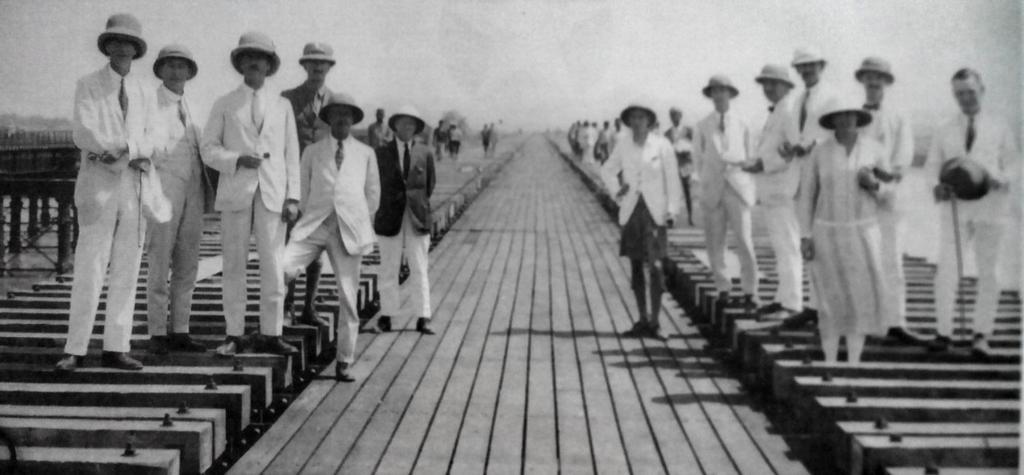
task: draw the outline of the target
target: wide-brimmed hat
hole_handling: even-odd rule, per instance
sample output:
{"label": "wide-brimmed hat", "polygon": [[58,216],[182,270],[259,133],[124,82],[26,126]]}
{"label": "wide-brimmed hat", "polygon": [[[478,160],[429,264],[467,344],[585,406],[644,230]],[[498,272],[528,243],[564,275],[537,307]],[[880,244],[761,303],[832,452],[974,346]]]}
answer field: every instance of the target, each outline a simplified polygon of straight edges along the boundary
{"label": "wide-brimmed hat", "polygon": [[105,45],[107,41],[117,38],[129,41],[135,44],[137,52],[133,59],[138,59],[145,55],[148,46],[142,37],[142,31],[141,24],[137,18],[130,14],[126,13],[119,13],[110,16],[107,21],[105,31],[99,35],[97,42],[98,47],[103,55],[108,55],[105,49]]}
{"label": "wide-brimmed hat", "polygon": [[799,48],[795,50],[793,59],[791,65],[795,67],[801,64],[819,63],[826,63],[826,59],[816,50],[812,48]]}
{"label": "wide-brimmed hat", "polygon": [[789,77],[788,68],[777,64],[766,64],[762,69],[759,75],[755,77],[755,82],[762,84],[767,81],[775,81],[787,84],[790,88],[796,86]]}
{"label": "wide-brimmed hat", "polygon": [[184,60],[189,64],[191,71],[188,79],[191,80],[197,75],[198,70],[197,65],[189,49],[182,45],[178,44],[172,44],[166,46],[159,51],[158,56],[153,65],[153,69],[154,75],[158,78],[163,79],[160,75],[159,71],[165,61],[172,58],[178,58]]}
{"label": "wide-brimmed hat", "polygon": [[739,93],[739,91],[733,84],[730,78],[722,74],[716,74],[710,78],[707,85],[702,89],[702,93],[707,97],[711,97],[711,89],[718,87],[722,87],[728,89],[730,92],[732,97],[736,97]]}
{"label": "wide-brimmed hat", "polygon": [[852,97],[833,99],[825,108],[825,113],[819,119],[819,124],[824,128],[831,130],[835,129],[833,122],[836,117],[841,114],[852,112],[857,114],[857,127],[862,127],[868,125],[872,120],[872,114],[863,108],[863,102]]}
{"label": "wide-brimmed hat", "polygon": [[861,67],[855,71],[855,79],[862,81],[861,76],[867,72],[874,72],[882,75],[890,85],[894,82],[894,76],[891,70],[891,66],[889,62],[879,57],[867,57],[862,62]]}
{"label": "wide-brimmed hat", "polygon": [[657,120],[657,116],[653,109],[638,102],[632,102],[620,113],[619,118],[623,123],[627,123],[628,115],[634,110],[639,110],[648,114],[650,123],[652,126]]}
{"label": "wide-brimmed hat", "polygon": [[299,60],[299,65],[307,61],[321,61],[328,62],[333,65],[337,63],[333,56],[333,49],[329,44],[318,42],[310,42],[304,46],[302,55]]}
{"label": "wide-brimmed hat", "polygon": [[275,74],[279,67],[280,63],[280,59],[277,54],[275,46],[272,40],[266,35],[260,32],[250,31],[241,35],[239,39],[238,46],[232,50],[230,56],[232,64],[238,73],[242,73],[238,63],[238,59],[239,55],[245,52],[255,52],[265,54],[271,58],[270,70],[268,76]]}
{"label": "wide-brimmed hat", "polygon": [[417,124],[416,133],[419,134],[425,129],[425,122],[416,108],[410,105],[406,105],[399,108],[388,120],[388,125],[391,130],[395,131],[395,124],[397,120],[402,117],[408,117],[414,119]]}
{"label": "wide-brimmed hat", "polygon": [[353,113],[353,125],[357,124],[363,120],[364,116],[363,110],[357,106],[355,101],[349,94],[338,92],[332,94],[325,105],[321,109],[318,115],[321,120],[328,123],[329,111],[333,108],[347,108]]}

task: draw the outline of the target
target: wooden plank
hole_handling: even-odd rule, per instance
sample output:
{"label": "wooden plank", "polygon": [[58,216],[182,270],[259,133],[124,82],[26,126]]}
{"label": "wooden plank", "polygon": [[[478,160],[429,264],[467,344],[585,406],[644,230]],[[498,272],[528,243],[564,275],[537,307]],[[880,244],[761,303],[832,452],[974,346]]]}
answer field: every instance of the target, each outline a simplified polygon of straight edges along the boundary
{"label": "wooden plank", "polygon": [[976,467],[1010,467],[1016,464],[1019,456],[1020,439],[1016,437],[931,437],[907,436],[898,441],[892,441],[889,436],[863,435],[855,437],[855,449],[849,461],[844,460],[838,461],[852,473],[875,473],[890,465],[904,466],[930,464]]}
{"label": "wooden plank", "polygon": [[212,428],[209,424],[202,422],[177,421],[170,427],[151,421],[135,421],[92,419],[22,418],[0,417],[0,426],[17,447],[31,446],[50,447],[81,448],[119,448],[123,450],[127,442],[132,443],[133,447],[150,449],[177,448],[180,452],[180,467],[184,473],[204,473],[212,466],[213,460],[222,454],[214,454]]}
{"label": "wooden plank", "polygon": [[860,396],[875,397],[928,398],[1009,399],[1020,399],[1020,383],[1016,381],[992,381],[979,379],[971,380],[964,379],[935,381],[925,380],[911,380],[876,378],[862,378],[832,377],[826,382],[823,377],[807,376],[797,376],[794,381],[798,390],[818,396],[844,396],[852,392]]}
{"label": "wooden plank", "polygon": [[828,412],[831,420],[873,420],[880,417],[890,420],[897,420],[911,422],[1003,422],[1017,420],[1020,414],[1020,402],[1013,400],[938,399],[898,398],[860,398],[855,402],[847,402],[846,397],[815,397],[816,405]]}
{"label": "wooden plank", "polygon": [[[27,473],[128,473],[140,475],[175,475],[180,474],[179,451],[172,449],[136,449],[135,456],[127,457],[123,455],[125,449],[91,448],[82,448],[73,451],[57,447],[19,447],[17,454],[19,467]],[[7,461],[9,456],[5,450],[0,452],[0,461]]]}
{"label": "wooden plank", "polygon": [[[940,475],[1019,475],[1019,467],[992,468],[964,467],[955,467],[943,466],[940,470]],[[884,473],[887,475],[927,475],[926,467],[887,467]]]}

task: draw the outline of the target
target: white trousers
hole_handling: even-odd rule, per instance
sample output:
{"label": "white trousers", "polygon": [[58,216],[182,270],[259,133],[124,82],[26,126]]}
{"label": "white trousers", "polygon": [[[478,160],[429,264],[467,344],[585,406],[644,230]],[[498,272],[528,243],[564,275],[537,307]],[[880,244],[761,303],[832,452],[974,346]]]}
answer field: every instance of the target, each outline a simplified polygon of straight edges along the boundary
{"label": "white trousers", "polygon": [[741,264],[741,285],[744,293],[757,297],[757,267],[754,252],[752,233],[751,207],[746,204],[739,195],[730,188],[725,191],[719,204],[714,208],[709,208],[703,203],[705,239],[717,292],[727,292],[731,290],[731,280],[727,273],[725,258],[727,228],[732,230],[737,244],[736,250]]}
{"label": "white trousers", "polygon": [[[973,249],[978,273],[974,310],[968,317],[972,318],[974,332],[989,336],[993,333],[1000,292],[997,276],[997,263],[1004,224],[996,220],[980,220],[965,216],[961,208],[959,219],[960,225],[961,247],[964,254]],[[951,204],[945,203],[940,208],[940,249],[935,284],[935,299],[937,323],[937,331],[940,335],[951,336],[953,329],[953,315],[959,311],[956,305],[958,276],[956,254],[956,241],[953,226]]]}
{"label": "white trousers", "polygon": [[[188,333],[192,296],[196,283],[203,218],[203,192],[200,179],[186,180],[169,176],[162,179],[163,190],[171,205],[172,217],[168,223],[149,223],[147,251],[148,270],[147,289],[148,327],[150,336],[162,336],[168,334],[168,307],[174,333]],[[170,270],[170,285],[168,285],[168,274]]]}
{"label": "white trousers", "polygon": [[238,211],[225,211],[221,213],[223,268],[223,303],[228,336],[243,336],[245,327],[246,287],[246,268],[248,259],[250,235],[255,235],[259,258],[260,278],[260,333],[269,336],[281,336],[283,332],[283,304],[285,289],[282,262],[287,226],[282,222],[280,210],[271,210],[266,207],[257,188],[249,207]]}
{"label": "white trousers", "polygon": [[377,236],[381,258],[380,274],[378,283],[381,303],[381,315],[396,317],[401,315],[402,308],[398,277],[403,250],[409,265],[410,275],[404,285],[411,293],[407,316],[431,318],[431,308],[428,270],[430,237],[429,233],[420,233],[414,229],[410,216],[410,212],[405,210],[401,231],[395,236]]}
{"label": "white trousers", "polygon": [[879,210],[879,222],[881,237],[881,244],[880,248],[883,268],[886,272],[885,278],[894,300],[886,305],[888,322],[890,327],[906,327],[906,285],[903,264],[904,241],[903,234],[903,220],[900,212],[891,210]]}
{"label": "white trousers", "polygon": [[136,291],[146,223],[139,212],[138,183],[139,173],[129,169],[122,172],[120,186],[117,199],[108,201],[107,208],[101,211],[99,219],[89,224],[80,223],[79,236],[75,250],[73,280],[69,316],[69,330],[65,348],[67,354],[82,356],[86,354],[95,320],[104,278],[109,264],[110,273],[104,322],[103,351],[129,352],[135,306]]}
{"label": "white trousers", "polygon": [[284,268],[286,280],[290,281],[298,276],[299,272],[315,260],[326,250],[338,284],[339,304],[339,321],[337,327],[337,361],[350,364],[354,363],[355,349],[360,325],[357,304],[361,260],[362,256],[349,254],[344,246],[338,226],[336,213],[331,213],[311,235],[302,240],[288,242],[284,255]]}
{"label": "white trousers", "polygon": [[778,285],[774,301],[791,310],[799,311],[803,310],[803,291],[802,287],[803,273],[803,263],[800,250],[800,230],[795,208],[795,201],[785,204],[771,204],[761,206],[764,216],[777,265]]}

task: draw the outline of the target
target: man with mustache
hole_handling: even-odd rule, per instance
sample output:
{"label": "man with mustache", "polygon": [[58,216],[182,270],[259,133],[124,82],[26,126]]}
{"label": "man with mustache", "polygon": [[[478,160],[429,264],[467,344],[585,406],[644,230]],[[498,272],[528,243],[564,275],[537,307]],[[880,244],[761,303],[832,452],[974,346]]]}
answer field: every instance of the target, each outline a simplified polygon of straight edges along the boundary
{"label": "man with mustache", "polygon": [[106,29],[98,38],[98,49],[110,59],[103,68],[83,77],[76,83],[73,140],[82,153],[74,194],[80,231],[74,255],[74,272],[65,355],[56,365],[56,372],[68,372],[76,370],[86,355],[108,264],[110,275],[104,326],[102,366],[127,370],[142,370],[142,363],[128,356],[135,305],[136,290],[146,224],[139,209],[142,175],[150,171],[156,100],[152,89],[131,71],[133,61],[145,55],[147,46],[141,35],[141,24],[131,14],[114,14],[107,20]]}
{"label": "man with mustache", "polygon": [[[307,80],[297,87],[283,92],[282,96],[290,101],[295,118],[299,144],[300,156],[307,146],[329,135],[328,126],[317,116],[333,93],[325,84],[326,77],[336,62],[333,56],[333,50],[329,44],[312,42],[305,45],[299,63],[307,73]],[[306,289],[302,314],[297,318],[293,318],[293,323],[324,327],[330,324],[316,313],[315,302],[322,265],[320,257],[310,262],[306,269]],[[288,313],[292,314],[295,289],[295,283],[290,282],[285,299],[285,307]],[[289,234],[292,226],[288,227]]]}
{"label": "man with mustache", "polygon": [[[292,106],[265,81],[278,70],[280,62],[271,39],[260,32],[247,32],[240,37],[239,44],[231,53],[232,66],[243,76],[244,83],[216,101],[212,109],[201,142],[202,158],[206,164],[218,170],[220,175],[215,207],[221,214],[223,257],[223,295],[227,335],[223,344],[215,350],[218,356],[229,357],[244,350],[253,342],[257,350],[277,354],[293,354],[299,351],[283,340],[283,305],[285,286],[282,262],[287,223],[292,223],[298,218],[300,189],[299,166],[299,146]],[[245,339],[246,273],[250,234],[255,234],[260,266],[260,330],[254,342]]]}

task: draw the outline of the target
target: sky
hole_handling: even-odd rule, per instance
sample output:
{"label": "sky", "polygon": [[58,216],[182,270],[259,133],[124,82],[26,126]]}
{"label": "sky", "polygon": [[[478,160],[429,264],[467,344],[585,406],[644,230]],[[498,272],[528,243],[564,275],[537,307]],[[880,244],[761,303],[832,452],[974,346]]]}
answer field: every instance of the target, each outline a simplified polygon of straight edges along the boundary
{"label": "sky", "polygon": [[866,55],[879,55],[891,61],[897,79],[885,101],[907,112],[916,126],[929,127],[956,112],[948,80],[959,67],[972,66],[981,72],[987,87],[985,107],[1007,118],[1019,130],[1021,122],[1022,48],[1020,0],[725,0],[710,2],[674,0],[460,0],[438,1],[416,0],[0,0],[0,113],[71,117],[75,79],[101,67],[106,61],[95,44],[109,14],[128,11],[139,17],[150,52],[133,66],[157,87],[151,65],[161,47],[175,41],[191,48],[199,64],[199,75],[187,86],[201,116],[215,99],[240,84],[240,77],[230,66],[229,55],[243,31],[263,30],[274,40],[283,65],[271,84],[280,89],[292,88],[305,78],[297,60],[306,41],[321,41],[333,45],[338,63],[326,81],[331,89],[348,92],[367,110],[413,104],[434,124],[445,110],[458,109],[474,128],[485,122],[503,122],[503,127],[536,130],[563,127],[576,120],[609,120],[628,103],[639,100],[656,107],[663,122],[671,105],[683,107],[686,122],[694,122],[712,109],[699,91],[713,73],[726,73],[741,90],[733,108],[753,121],[764,120],[766,101],[753,79],[765,62],[788,64],[796,47],[814,46],[829,60],[824,79],[845,94],[863,96],[852,74]]}

